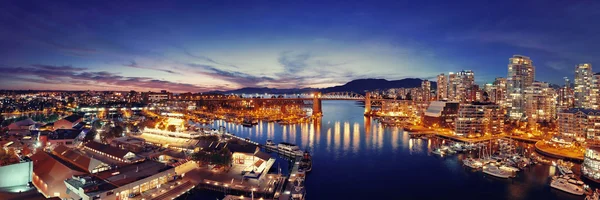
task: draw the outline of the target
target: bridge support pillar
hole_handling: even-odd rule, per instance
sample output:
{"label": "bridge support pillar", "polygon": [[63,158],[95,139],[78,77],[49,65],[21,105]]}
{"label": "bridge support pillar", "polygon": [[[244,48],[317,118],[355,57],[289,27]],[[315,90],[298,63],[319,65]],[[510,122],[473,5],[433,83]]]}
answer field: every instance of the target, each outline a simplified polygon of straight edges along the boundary
{"label": "bridge support pillar", "polygon": [[321,94],[320,92],[316,92],[313,97],[313,116],[322,116],[322,108],[321,101],[320,96],[321,98]]}
{"label": "bridge support pillar", "polygon": [[370,115],[371,113],[371,96],[370,92],[366,92],[365,97],[365,110],[364,114],[366,115]]}

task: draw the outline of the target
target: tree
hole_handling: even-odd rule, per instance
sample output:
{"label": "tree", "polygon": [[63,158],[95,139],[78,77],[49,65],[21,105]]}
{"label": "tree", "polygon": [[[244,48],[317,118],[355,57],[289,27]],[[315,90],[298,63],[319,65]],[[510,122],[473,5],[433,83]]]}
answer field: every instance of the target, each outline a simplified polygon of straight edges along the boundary
{"label": "tree", "polygon": [[102,126],[102,124],[100,120],[97,120],[93,121],[91,125],[92,129],[96,129],[96,130],[101,128]]}

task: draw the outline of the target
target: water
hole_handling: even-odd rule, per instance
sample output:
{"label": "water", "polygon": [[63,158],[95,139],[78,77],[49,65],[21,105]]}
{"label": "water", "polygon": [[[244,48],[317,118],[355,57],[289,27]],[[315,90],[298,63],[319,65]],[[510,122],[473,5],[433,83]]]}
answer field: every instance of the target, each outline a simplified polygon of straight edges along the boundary
{"label": "water", "polygon": [[[489,176],[462,166],[460,159],[466,156],[462,154],[452,156],[440,157],[429,152],[433,145],[431,140],[410,139],[407,133],[397,128],[385,128],[362,115],[364,109],[352,101],[322,101],[324,115],[321,124],[288,125],[282,126],[275,123],[261,123],[257,126],[250,128],[218,121],[213,126],[226,126],[228,131],[242,137],[263,143],[268,139],[278,142],[290,142],[310,151],[313,156],[313,170],[309,173],[306,181],[307,199],[482,199],[584,199],[580,196],[574,196],[552,188],[548,185],[549,177],[558,170],[551,166],[537,165],[528,170],[521,172],[514,179],[501,179]],[[197,191],[191,195],[197,199],[213,199],[223,196],[217,193]]]}

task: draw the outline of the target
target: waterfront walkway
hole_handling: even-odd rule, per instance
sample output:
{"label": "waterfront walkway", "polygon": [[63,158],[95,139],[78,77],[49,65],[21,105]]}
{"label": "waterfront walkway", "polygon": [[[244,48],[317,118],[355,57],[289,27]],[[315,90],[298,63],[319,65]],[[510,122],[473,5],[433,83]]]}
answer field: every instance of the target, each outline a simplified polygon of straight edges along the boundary
{"label": "waterfront walkway", "polygon": [[547,144],[543,141],[539,141],[535,143],[535,148],[538,153],[548,156],[561,159],[567,159],[576,161],[581,162],[584,160],[584,156],[582,152],[576,152],[570,149],[557,147],[554,147]]}

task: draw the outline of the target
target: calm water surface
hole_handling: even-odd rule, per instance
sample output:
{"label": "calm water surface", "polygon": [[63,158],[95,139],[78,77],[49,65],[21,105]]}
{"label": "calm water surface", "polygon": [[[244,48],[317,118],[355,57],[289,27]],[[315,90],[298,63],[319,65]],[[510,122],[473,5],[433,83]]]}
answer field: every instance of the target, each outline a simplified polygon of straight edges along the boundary
{"label": "calm water surface", "polygon": [[[263,143],[268,139],[278,142],[290,142],[310,151],[313,156],[313,170],[309,173],[306,181],[307,199],[545,199],[584,199],[551,188],[548,184],[549,177],[557,171],[553,166],[538,165],[519,173],[514,179],[500,179],[486,175],[480,171],[474,171],[463,166],[460,160],[467,156],[463,154],[443,157],[428,153],[435,146],[431,140],[410,139],[407,133],[397,128],[386,128],[362,115],[364,108],[352,101],[323,101],[323,116],[321,124],[288,125],[282,126],[275,123],[262,123],[252,128],[216,121],[214,127],[225,126],[229,132]],[[213,199],[223,196],[217,193],[197,191],[185,198],[202,199]],[[288,164],[283,162],[282,169]]]}

